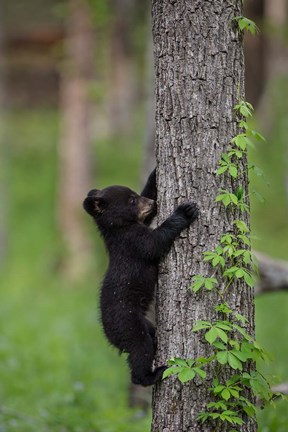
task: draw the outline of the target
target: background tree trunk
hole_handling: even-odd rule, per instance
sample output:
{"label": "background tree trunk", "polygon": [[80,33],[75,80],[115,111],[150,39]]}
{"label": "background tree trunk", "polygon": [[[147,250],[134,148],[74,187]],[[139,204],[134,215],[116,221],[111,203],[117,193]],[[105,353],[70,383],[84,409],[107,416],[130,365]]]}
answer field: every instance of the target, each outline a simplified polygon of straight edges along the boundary
{"label": "background tree trunk", "polygon": [[[248,101],[256,108],[266,83],[265,53],[266,47],[265,37],[262,31],[256,35],[251,35],[248,31],[245,35],[245,88]],[[254,0],[250,2],[244,2],[244,15],[255,22],[259,26],[263,27],[264,15],[264,0]]]}
{"label": "background tree trunk", "polygon": [[3,107],[4,101],[4,70],[3,39],[4,35],[3,28],[2,3],[0,6],[0,266],[4,260],[6,254],[7,246],[7,190],[6,173],[5,162],[7,162],[6,153],[6,149],[4,145],[4,120],[3,122],[4,111]]}
{"label": "background tree trunk", "polygon": [[66,52],[66,62],[62,77],[61,88],[62,126],[62,134],[59,144],[60,167],[59,192],[59,226],[64,241],[66,252],[64,263],[65,272],[74,276],[81,273],[87,262],[87,254],[90,245],[84,229],[83,220],[84,215],[81,204],[91,184],[91,157],[90,153],[91,111],[92,107],[89,95],[89,87],[94,70],[94,37],[90,20],[88,4],[86,0],[69,0],[69,14],[67,22],[67,36],[65,44]]}
{"label": "background tree trunk", "polygon": [[133,40],[132,36],[134,11],[135,6],[133,0],[111,0],[113,16],[111,33],[111,65],[110,96],[109,116],[110,120],[110,128],[113,135],[122,134],[126,134],[131,131],[133,123],[133,113],[135,93],[135,79],[133,59]]}
{"label": "background tree trunk", "polygon": [[[198,222],[182,234],[159,269],[159,281],[156,310],[158,347],[156,364],[162,364],[172,357],[195,358],[208,355],[212,352],[191,329],[196,320],[215,320],[214,306],[220,303],[216,292],[194,294],[188,289],[195,274],[209,275],[210,267],[203,263],[203,251],[214,250],[223,231],[233,232],[232,220],[236,217],[227,213],[214,201],[220,187],[231,188],[231,181],[227,179],[221,183],[215,173],[221,154],[227,147],[232,137],[236,135],[237,126],[233,113],[233,107],[244,93],[244,70],[242,36],[232,28],[231,19],[242,14],[242,2],[237,0],[232,4],[226,0],[214,2],[203,2],[188,0],[169,1],[153,0],[152,5],[154,47],[156,72],[156,153],[158,164],[158,203],[159,223],[169,215],[177,204],[187,201],[197,201],[201,214]],[[174,378],[169,378],[155,387],[153,398],[153,420],[152,431],[157,432],[217,431],[211,424],[200,425],[196,420],[196,415],[203,410],[209,398],[206,385],[200,385],[199,381],[182,384]],[[253,291],[241,282],[231,286],[227,301],[235,310],[249,318],[248,332],[254,333],[254,322]],[[256,430],[256,425],[251,419],[237,430],[251,432]],[[207,381],[213,377],[208,372]],[[243,183],[247,190],[247,178]],[[221,431],[226,429],[222,424]]]}
{"label": "background tree trunk", "polygon": [[264,0],[265,34],[265,68],[266,82],[259,103],[259,107],[257,111],[257,115],[264,127],[266,135],[270,133],[273,127],[274,111],[274,97],[276,80],[280,78],[287,77],[288,65],[288,47],[285,33],[288,20],[288,5],[286,0]]}

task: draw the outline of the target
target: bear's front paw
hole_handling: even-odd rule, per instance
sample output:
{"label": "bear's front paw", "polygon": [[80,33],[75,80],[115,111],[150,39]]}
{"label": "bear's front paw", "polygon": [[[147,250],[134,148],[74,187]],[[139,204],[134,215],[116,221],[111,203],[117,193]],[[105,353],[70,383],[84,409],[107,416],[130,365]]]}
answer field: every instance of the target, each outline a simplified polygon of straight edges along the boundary
{"label": "bear's front paw", "polygon": [[178,207],[175,212],[182,215],[191,222],[198,218],[198,214],[199,216],[199,211],[198,207],[196,203],[186,203],[178,206]]}

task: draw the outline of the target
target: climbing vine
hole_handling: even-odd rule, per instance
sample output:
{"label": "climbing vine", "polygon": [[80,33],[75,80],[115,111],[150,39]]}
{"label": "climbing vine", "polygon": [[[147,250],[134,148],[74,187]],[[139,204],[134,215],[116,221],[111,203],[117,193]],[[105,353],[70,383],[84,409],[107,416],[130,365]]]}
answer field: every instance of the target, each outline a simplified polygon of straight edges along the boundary
{"label": "climbing vine", "polygon": [[[211,402],[207,404],[206,409],[198,415],[198,420],[203,423],[207,421],[220,422],[235,426],[244,424],[245,415],[255,418],[256,404],[247,398],[247,389],[251,389],[254,397],[264,402],[273,399],[273,394],[268,383],[261,373],[256,370],[255,363],[259,360],[267,360],[269,356],[265,351],[246,330],[247,319],[232,309],[227,300],[229,289],[231,285],[242,279],[250,288],[254,286],[257,273],[257,266],[255,258],[251,252],[251,242],[250,231],[245,221],[245,213],[249,213],[244,187],[240,184],[247,174],[239,169],[239,161],[244,158],[245,164],[248,148],[253,145],[253,139],[266,141],[261,134],[250,127],[248,121],[253,116],[253,106],[239,97],[238,103],[234,107],[238,134],[232,138],[226,152],[222,154],[216,172],[216,176],[230,176],[231,189],[220,189],[215,201],[231,211],[232,218],[233,232],[229,231],[222,235],[215,250],[203,252],[203,260],[211,266],[213,272],[209,276],[195,275],[192,281],[191,289],[195,294],[201,290],[218,292],[219,304],[213,307],[218,317],[213,322],[200,320],[195,323],[192,331],[201,335],[203,339],[210,346],[211,356],[192,359],[173,358],[168,361],[169,368],[163,373],[163,379],[175,374],[182,383],[195,379],[205,380],[207,373],[205,367],[210,364],[209,373],[212,369],[214,377],[212,384],[208,391],[213,397]],[[253,34],[257,33],[257,27],[252,21],[244,17],[235,17],[232,22],[236,22],[240,31],[247,30]],[[261,170],[254,165],[247,164],[247,169],[258,175],[262,175]],[[220,380],[219,376],[228,376],[225,380]],[[256,191],[252,191],[261,199],[263,198]]]}

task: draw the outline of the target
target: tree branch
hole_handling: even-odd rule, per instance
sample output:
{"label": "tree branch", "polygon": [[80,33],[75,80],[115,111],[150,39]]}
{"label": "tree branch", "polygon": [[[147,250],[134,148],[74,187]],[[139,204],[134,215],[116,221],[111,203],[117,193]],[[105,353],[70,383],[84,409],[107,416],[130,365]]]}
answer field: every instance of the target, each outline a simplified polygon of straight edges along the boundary
{"label": "tree branch", "polygon": [[279,392],[285,395],[288,395],[288,382],[284,382],[274,386],[271,388],[273,392]]}
{"label": "tree branch", "polygon": [[274,259],[268,256],[258,252],[255,253],[258,260],[259,266],[259,280],[255,287],[255,293],[256,295],[265,293],[270,292],[274,292],[288,289],[288,262],[283,260]]}

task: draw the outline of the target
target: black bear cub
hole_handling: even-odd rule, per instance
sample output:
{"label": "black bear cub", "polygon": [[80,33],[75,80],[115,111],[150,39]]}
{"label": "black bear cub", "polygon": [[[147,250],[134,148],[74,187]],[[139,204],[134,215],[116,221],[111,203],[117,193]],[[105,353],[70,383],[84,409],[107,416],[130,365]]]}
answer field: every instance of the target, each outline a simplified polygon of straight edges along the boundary
{"label": "black bear cub", "polygon": [[94,219],[104,239],[109,255],[109,266],[102,285],[100,303],[102,320],[104,331],[109,341],[122,352],[128,353],[128,361],[131,371],[132,382],[144,386],[152,385],[161,379],[165,365],[152,369],[155,350],[155,328],[144,315],[153,299],[159,261],[169,250],[175,238],[197,218],[198,210],[195,203],[182,204],[177,207],[173,214],[156,229],[151,229],[148,225],[156,214],[156,175],[155,170],[150,175],[146,184],[140,196],[127,187],[119,186],[111,186],[101,190],[94,189],[89,192],[83,204],[84,208]]}

